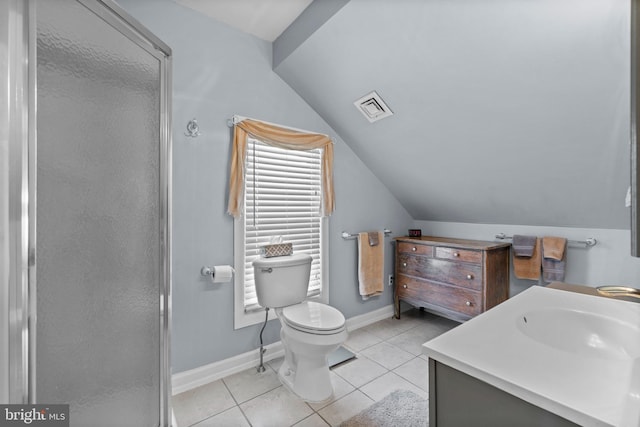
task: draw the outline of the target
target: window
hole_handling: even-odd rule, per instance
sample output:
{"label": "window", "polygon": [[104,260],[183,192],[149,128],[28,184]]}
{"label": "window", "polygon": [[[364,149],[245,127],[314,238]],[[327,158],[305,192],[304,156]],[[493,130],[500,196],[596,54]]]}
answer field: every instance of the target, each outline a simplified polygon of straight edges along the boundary
{"label": "window", "polygon": [[326,277],[326,263],[325,249],[326,219],[321,216],[322,190],[321,167],[322,149],[303,151],[291,150],[268,145],[249,137],[247,141],[244,187],[244,214],[235,220],[235,268],[236,272],[235,305],[235,329],[264,321],[264,311],[257,303],[252,262],[260,256],[260,247],[270,242],[273,237],[282,236],[282,241],[292,243],[294,253],[306,253],[313,257],[308,295],[326,302],[326,287],[322,285]]}

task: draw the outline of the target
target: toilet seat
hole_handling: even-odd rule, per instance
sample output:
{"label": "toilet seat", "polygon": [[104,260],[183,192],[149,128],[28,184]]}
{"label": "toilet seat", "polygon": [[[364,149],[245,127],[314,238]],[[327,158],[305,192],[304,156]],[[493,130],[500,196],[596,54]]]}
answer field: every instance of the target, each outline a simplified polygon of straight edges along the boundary
{"label": "toilet seat", "polygon": [[311,301],[305,301],[299,304],[284,307],[279,315],[282,321],[292,328],[302,332],[319,335],[326,335],[339,333],[345,329],[345,319],[342,313],[338,310],[328,305]]}

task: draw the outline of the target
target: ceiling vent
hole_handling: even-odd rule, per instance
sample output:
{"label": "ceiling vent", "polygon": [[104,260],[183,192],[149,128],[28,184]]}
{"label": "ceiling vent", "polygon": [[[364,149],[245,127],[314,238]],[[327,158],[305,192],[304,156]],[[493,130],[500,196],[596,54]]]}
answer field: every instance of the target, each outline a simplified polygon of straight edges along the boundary
{"label": "ceiling vent", "polygon": [[372,123],[383,118],[393,115],[393,113],[378,94],[374,91],[354,102],[354,104],[359,111],[366,117],[368,121]]}

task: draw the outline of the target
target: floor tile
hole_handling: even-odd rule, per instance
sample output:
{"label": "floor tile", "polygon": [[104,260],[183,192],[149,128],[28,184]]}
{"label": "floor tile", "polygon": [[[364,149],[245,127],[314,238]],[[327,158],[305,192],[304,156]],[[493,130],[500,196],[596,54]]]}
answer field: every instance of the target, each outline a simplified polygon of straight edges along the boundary
{"label": "floor tile", "polygon": [[388,318],[362,328],[366,331],[374,335],[383,340],[386,340],[392,337],[408,330],[416,326],[416,324],[412,322],[404,322],[404,321],[392,318]]}
{"label": "floor tile", "polygon": [[410,361],[394,369],[393,372],[419,387],[424,391],[428,391],[428,377],[429,371],[428,366],[428,362],[420,357],[416,357]]}
{"label": "floor tile", "polygon": [[454,321],[441,316],[436,315],[432,313],[426,311],[422,311],[418,309],[412,309],[402,313],[401,320],[413,325],[438,325],[446,329],[450,329],[460,324],[460,322]]}
{"label": "floor tile", "polygon": [[359,353],[388,369],[393,369],[405,363],[416,356],[386,342],[382,342],[366,349]]}
{"label": "floor tile", "polygon": [[407,329],[411,328],[429,321],[432,316],[436,317],[430,313],[416,309],[412,309],[401,313],[401,319],[393,319],[400,322],[407,326]]}
{"label": "floor tile", "polygon": [[283,386],[279,387],[252,399],[240,405],[240,408],[244,413],[253,427],[277,427],[290,426],[300,421],[313,414],[314,411],[301,399]]}
{"label": "floor tile", "polygon": [[362,328],[349,333],[349,337],[344,344],[349,349],[354,352],[358,352],[366,348],[376,344],[382,341],[381,338],[373,334]]}
{"label": "floor tile", "polygon": [[332,426],[336,426],[360,412],[375,402],[359,390],[355,390],[355,391],[334,402],[328,406],[318,411],[318,414]]}
{"label": "floor tile", "polygon": [[410,390],[426,398],[428,394],[428,359],[422,352],[422,343],[455,327],[458,323],[413,308],[402,313],[402,320],[388,318],[351,332],[344,346],[357,354],[357,358],[335,367],[330,372],[335,395],[325,402],[312,404],[305,402],[280,383],[277,376],[277,371],[283,362],[283,356],[265,363],[266,372],[258,373],[255,367],[173,397],[174,408],[179,427],[252,426],[295,427],[325,427],[339,424],[395,390]]}
{"label": "floor tile", "polygon": [[440,328],[442,332],[452,329],[457,326],[461,324],[459,321],[456,321],[439,316],[428,313],[428,317],[425,318],[422,324],[432,325],[436,325]]}
{"label": "floor tile", "polygon": [[172,397],[172,405],[178,425],[182,427],[187,427],[198,422],[235,406],[236,404],[231,395],[221,379],[213,382],[182,393]]}
{"label": "floor tile", "polygon": [[280,367],[284,361],[284,356],[282,356],[265,363],[269,366],[277,373]]}
{"label": "floor tile", "polygon": [[293,426],[295,427],[327,427],[330,425],[322,419],[317,413],[315,413],[309,417],[306,418],[298,423]]}
{"label": "floor tile", "polygon": [[280,382],[275,371],[271,369],[266,369],[265,372],[258,372],[256,368],[251,368],[224,378],[224,382],[237,402],[241,403],[251,399],[261,394],[281,386]]}
{"label": "floor tile", "polygon": [[396,374],[392,372],[388,372],[388,373],[380,377],[360,388],[361,391],[375,401],[379,401],[395,390],[409,390],[427,399],[428,395],[427,392],[421,389],[417,386]]}
{"label": "floor tile", "polygon": [[333,371],[354,386],[359,387],[386,373],[388,370],[375,362],[363,356],[359,356],[356,360],[351,361],[334,369]]}
{"label": "floor tile", "polygon": [[422,355],[422,344],[433,338],[432,331],[422,326],[418,326],[391,338],[386,341],[416,356]]}
{"label": "floor tile", "polygon": [[234,407],[194,425],[192,427],[251,427],[250,425],[241,411],[238,406],[234,406]]}

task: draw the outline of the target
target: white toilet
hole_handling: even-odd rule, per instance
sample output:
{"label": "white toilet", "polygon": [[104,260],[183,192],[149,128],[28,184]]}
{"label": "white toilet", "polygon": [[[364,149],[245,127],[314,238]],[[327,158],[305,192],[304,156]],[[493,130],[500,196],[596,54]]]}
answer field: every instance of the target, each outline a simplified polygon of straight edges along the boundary
{"label": "white toilet", "polygon": [[264,307],[274,308],[281,324],[281,338],[285,351],[285,359],[279,370],[280,380],[302,399],[312,402],[324,401],[332,396],[333,392],[328,363],[328,356],[346,340],[348,335],[343,314],[338,310],[325,304],[310,301],[306,301],[312,258],[304,253],[295,255],[258,259],[253,262],[257,297],[259,304]]}

